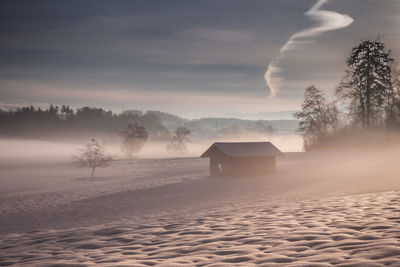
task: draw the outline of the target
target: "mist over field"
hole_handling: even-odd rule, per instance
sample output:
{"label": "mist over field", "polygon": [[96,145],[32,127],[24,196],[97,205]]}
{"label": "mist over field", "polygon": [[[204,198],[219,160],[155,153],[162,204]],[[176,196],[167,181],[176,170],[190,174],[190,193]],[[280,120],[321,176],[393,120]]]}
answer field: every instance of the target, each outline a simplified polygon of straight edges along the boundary
{"label": "mist over field", "polygon": [[[298,152],[302,150],[302,142],[301,137],[295,134],[276,134],[268,136],[233,138],[195,139],[187,143],[188,152],[184,154],[169,152],[166,148],[166,142],[149,141],[134,158],[161,158],[184,157],[197,157],[203,153],[207,148],[215,142],[222,141],[236,142],[263,141],[270,141],[277,145],[282,151],[289,152]],[[18,159],[53,160],[72,161],[72,155],[76,154],[79,149],[91,140],[86,139],[72,142],[50,141],[45,141],[17,139],[8,139],[2,138],[0,141],[0,148],[2,152],[0,158],[5,159]],[[120,142],[104,142],[105,150],[120,159],[126,158],[120,148],[121,146]]]}

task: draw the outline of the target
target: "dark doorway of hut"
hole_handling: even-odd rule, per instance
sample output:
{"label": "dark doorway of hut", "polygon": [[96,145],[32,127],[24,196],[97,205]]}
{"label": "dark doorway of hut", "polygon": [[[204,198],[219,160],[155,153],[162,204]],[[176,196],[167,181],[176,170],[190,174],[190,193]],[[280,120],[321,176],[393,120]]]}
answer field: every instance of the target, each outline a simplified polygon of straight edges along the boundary
{"label": "dark doorway of hut", "polygon": [[232,142],[228,143],[224,142],[225,143],[215,143],[206,150],[201,156],[201,157],[210,159],[210,176],[214,177],[223,176],[261,176],[273,173],[276,171],[276,157],[284,154],[270,142]]}

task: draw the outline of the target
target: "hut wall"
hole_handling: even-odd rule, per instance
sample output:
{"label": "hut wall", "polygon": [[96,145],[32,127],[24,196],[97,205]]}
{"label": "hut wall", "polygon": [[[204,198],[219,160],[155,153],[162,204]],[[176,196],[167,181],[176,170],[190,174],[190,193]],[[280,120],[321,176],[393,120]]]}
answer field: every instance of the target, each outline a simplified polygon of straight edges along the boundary
{"label": "hut wall", "polygon": [[244,158],[229,158],[222,162],[222,175],[227,176],[254,176],[263,175],[275,172],[276,166],[275,157],[248,157]]}
{"label": "hut wall", "polygon": [[222,174],[219,166],[217,165],[221,164],[222,165],[220,160],[214,157],[210,157],[210,176],[214,177],[217,176],[221,176]]}

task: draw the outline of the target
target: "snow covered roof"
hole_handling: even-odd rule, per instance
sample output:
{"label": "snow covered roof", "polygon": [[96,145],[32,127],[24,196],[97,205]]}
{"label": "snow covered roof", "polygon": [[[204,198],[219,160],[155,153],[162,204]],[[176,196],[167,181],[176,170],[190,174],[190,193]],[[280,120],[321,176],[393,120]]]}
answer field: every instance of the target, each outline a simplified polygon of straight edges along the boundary
{"label": "snow covered roof", "polygon": [[222,152],[225,156],[232,157],[251,157],[274,156],[281,156],[284,154],[270,142],[216,142],[202,154],[201,157],[210,157],[216,149]]}

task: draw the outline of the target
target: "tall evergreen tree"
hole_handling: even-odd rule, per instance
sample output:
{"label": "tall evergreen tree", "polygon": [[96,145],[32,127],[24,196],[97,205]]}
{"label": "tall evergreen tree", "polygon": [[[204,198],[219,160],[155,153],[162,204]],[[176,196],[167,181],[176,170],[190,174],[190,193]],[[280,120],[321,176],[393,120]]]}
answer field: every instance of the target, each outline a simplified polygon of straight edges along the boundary
{"label": "tall evergreen tree", "polygon": [[336,92],[338,96],[344,99],[350,100],[350,110],[354,122],[361,122],[363,128],[368,129],[375,125],[379,125],[383,120],[389,119],[393,105],[393,97],[394,97],[391,78],[391,64],[393,60],[390,56],[390,51],[385,51],[385,44],[377,39],[373,41],[364,41],[352,50],[351,54],[347,60],[348,69],[346,70],[346,74]]}

